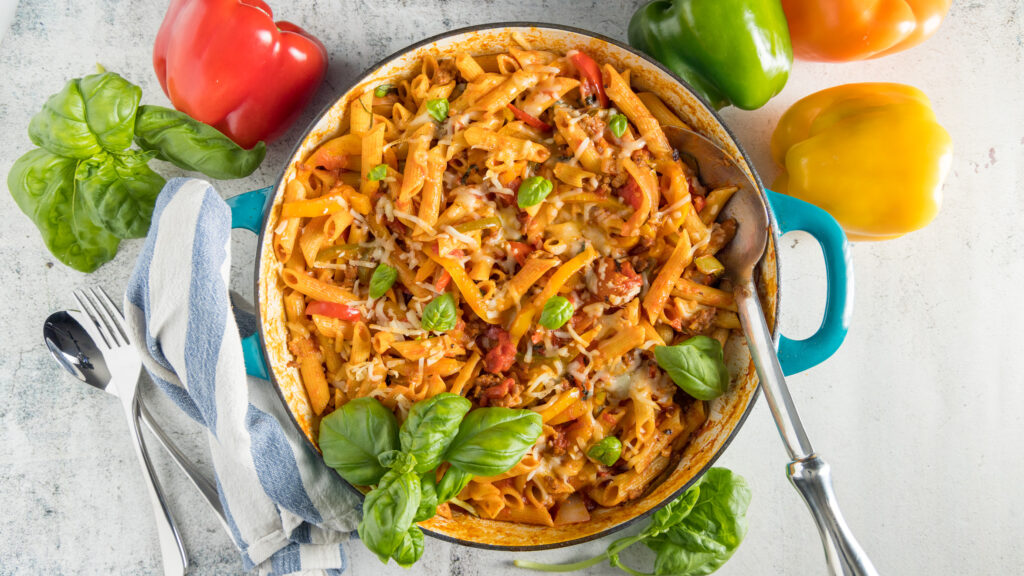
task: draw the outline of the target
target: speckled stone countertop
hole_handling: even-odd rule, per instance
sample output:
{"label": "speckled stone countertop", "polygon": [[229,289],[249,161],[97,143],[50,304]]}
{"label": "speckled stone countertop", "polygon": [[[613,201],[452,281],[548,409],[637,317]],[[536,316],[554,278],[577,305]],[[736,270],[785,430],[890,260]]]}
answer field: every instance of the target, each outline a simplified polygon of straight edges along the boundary
{"label": "speckled stone countertop", "polygon": [[[1024,5],[1018,0],[959,1],[936,36],[913,50],[875,61],[841,65],[796,63],[786,90],[760,111],[723,111],[767,183],[777,174],[766,145],[778,117],[792,102],[818,89],[854,81],[900,81],[923,88],[955,141],[955,162],[945,186],[944,210],[930,227],[899,240],[853,247],[857,283],[854,323],[843,347],[827,363],[790,379],[791,389],[816,448],[830,459],[846,517],[883,574],[1012,574],[1024,567],[1024,450],[1024,372],[1017,363],[1024,347],[1024,106]],[[0,284],[0,530],[0,574],[162,574],[151,511],[118,406],[112,398],[71,380],[51,360],[41,342],[41,323],[51,311],[71,305],[70,290],[87,282],[122,291],[142,242],[124,242],[117,258],[88,278],[53,261],[33,226],[6,193],[0,195],[0,258],[8,270]],[[99,62],[143,87],[143,102],[167,104],[151,68],[151,46],[163,15],[165,2],[101,0],[21,0],[12,26],[0,44],[0,173],[30,146],[26,131],[29,118],[68,78],[89,73]],[[328,78],[302,120],[271,149],[261,168],[248,179],[218,185],[225,197],[273,183],[304,125],[361,71],[387,54],[432,34],[468,25],[498,21],[537,20],[578,26],[620,39],[637,2],[599,0],[274,1],[279,17],[300,23],[323,40],[332,58]],[[719,574],[824,574],[825,570],[817,533],[806,509],[784,476],[785,456],[765,404],[760,401],[720,462],[746,476],[753,488],[747,540]],[[243,570],[236,550],[208,509],[163,452],[153,448],[196,575],[233,574]],[[793,338],[813,332],[824,303],[820,254],[812,241],[798,234],[784,237],[782,329]],[[515,573],[511,553],[476,550],[429,539],[423,559],[411,573],[503,576]],[[205,464],[204,439],[195,425],[154,392],[151,406],[186,453]],[[252,280],[253,236],[239,231],[233,239],[235,285],[247,294]],[[348,545],[350,574],[409,574],[393,566],[385,568],[357,542]],[[601,550],[601,542],[570,549],[519,555],[547,561],[568,560]],[[649,551],[629,550],[624,557],[631,565],[648,566]],[[178,174],[169,164],[157,167],[166,176]],[[591,569],[594,574],[618,573],[606,566]]]}

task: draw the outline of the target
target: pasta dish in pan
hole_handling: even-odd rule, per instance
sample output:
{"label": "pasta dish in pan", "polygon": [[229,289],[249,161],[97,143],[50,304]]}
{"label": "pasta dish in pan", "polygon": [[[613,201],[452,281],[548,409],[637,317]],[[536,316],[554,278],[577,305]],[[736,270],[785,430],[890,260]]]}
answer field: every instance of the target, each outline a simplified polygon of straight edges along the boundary
{"label": "pasta dish in pan", "polygon": [[416,77],[365,88],[352,102],[338,132],[301,163],[287,185],[272,245],[281,266],[290,349],[315,413],[322,417],[357,397],[375,397],[402,420],[413,403],[445,391],[465,396],[475,404],[535,410],[542,416],[544,434],[515,467],[500,476],[475,478],[439,513],[450,516],[450,505],[486,518],[545,525],[585,522],[596,507],[611,507],[641,495],[706,419],[708,405],[681,390],[655,360],[653,349],[703,334],[723,344],[740,327],[732,297],[715,254],[735,235],[736,221],[717,218],[735,188],[706,190],[666,139],[662,125],[686,126],[656,95],[631,88],[629,71],[600,65],[584,52],[558,53],[513,47],[505,53],[444,59],[426,57]]}

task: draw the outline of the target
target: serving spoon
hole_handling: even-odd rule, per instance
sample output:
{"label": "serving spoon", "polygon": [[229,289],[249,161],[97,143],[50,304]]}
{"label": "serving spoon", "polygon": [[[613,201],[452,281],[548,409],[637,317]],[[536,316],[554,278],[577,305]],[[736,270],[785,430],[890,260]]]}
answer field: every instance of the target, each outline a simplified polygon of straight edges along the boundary
{"label": "serving spoon", "polygon": [[[79,380],[101,390],[106,390],[111,378],[105,359],[90,335],[83,327],[83,319],[78,311],[56,311],[48,317],[44,324],[44,341],[49,351],[58,364]],[[211,507],[229,535],[231,534],[215,485],[180,450],[162,429],[139,397],[139,418],[149,429]]]}
{"label": "serving spoon", "polygon": [[668,125],[664,131],[672,147],[694,163],[702,182],[709,187],[737,186],[737,190],[721,213],[735,219],[739,226],[735,237],[716,255],[725,267],[725,277],[732,282],[737,309],[759,380],[779,432],[791,460],[787,468],[788,478],[805,500],[817,525],[824,547],[826,559],[831,573],[853,576],[877,576],[877,571],[854,537],[843,518],[833,490],[830,466],[814,451],[801,422],[786,383],[757,293],[753,277],[754,268],[766,249],[769,225],[769,218],[764,198],[750,178],[724,150],[701,134]]}

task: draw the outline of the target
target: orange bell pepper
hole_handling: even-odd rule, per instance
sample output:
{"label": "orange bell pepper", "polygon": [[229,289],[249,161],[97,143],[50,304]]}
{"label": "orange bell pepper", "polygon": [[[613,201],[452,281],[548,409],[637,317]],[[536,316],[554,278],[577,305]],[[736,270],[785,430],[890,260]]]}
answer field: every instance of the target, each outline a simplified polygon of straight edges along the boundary
{"label": "orange bell pepper", "polygon": [[894,238],[926,226],[937,214],[940,208],[943,182],[952,162],[952,144],[949,133],[937,122],[926,95],[914,87],[892,83],[861,83],[838,86],[815,93],[796,102],[780,119],[771,141],[772,157],[784,169],[772,188],[816,205],[828,211],[842,226],[851,240],[881,240]]}
{"label": "orange bell pepper", "polygon": [[876,58],[904,50],[921,43],[936,31],[950,8],[952,0],[781,0],[788,21],[793,51],[796,57],[807,60],[842,62]]}

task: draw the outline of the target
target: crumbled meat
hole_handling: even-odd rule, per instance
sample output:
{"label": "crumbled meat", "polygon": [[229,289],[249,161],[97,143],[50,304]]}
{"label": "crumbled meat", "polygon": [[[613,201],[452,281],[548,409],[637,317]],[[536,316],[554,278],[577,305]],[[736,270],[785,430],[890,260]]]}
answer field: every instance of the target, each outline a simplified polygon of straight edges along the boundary
{"label": "crumbled meat", "polygon": [[606,127],[605,122],[594,116],[588,115],[584,115],[579,120],[578,124],[591,138],[596,139],[602,138]]}
{"label": "crumbled meat", "polygon": [[472,396],[480,406],[494,406],[509,407],[518,406],[521,402],[521,387],[514,378],[490,374],[481,374],[474,380]]}
{"label": "crumbled meat", "polygon": [[627,261],[621,263],[621,267],[612,257],[605,257],[598,260],[595,266],[594,274],[588,274],[586,280],[588,291],[602,300],[614,306],[622,306],[638,296],[643,284],[642,278],[633,268],[631,263]]}
{"label": "crumbled meat", "polygon": [[706,200],[705,197],[698,195],[693,195],[692,199],[692,203],[696,212],[701,212],[706,204]]}
{"label": "crumbled meat", "polygon": [[718,310],[713,307],[702,307],[689,317],[683,320],[681,327],[682,331],[692,334],[699,334],[705,332],[711,325]]}
{"label": "crumbled meat", "polygon": [[555,429],[556,433],[550,440],[548,446],[553,454],[557,456],[565,454],[569,446],[569,439],[567,433],[566,434],[567,427],[561,426]]}
{"label": "crumbled meat", "polygon": [[508,332],[496,326],[492,326],[488,332],[488,338],[493,342],[492,346],[484,357],[485,370],[493,374],[500,374],[506,371],[514,364],[516,351],[514,346],[510,340]]}
{"label": "crumbled meat", "polygon": [[457,69],[453,59],[446,59],[438,61],[438,69],[432,80],[432,84],[439,85],[447,84],[455,79],[457,73]]}

